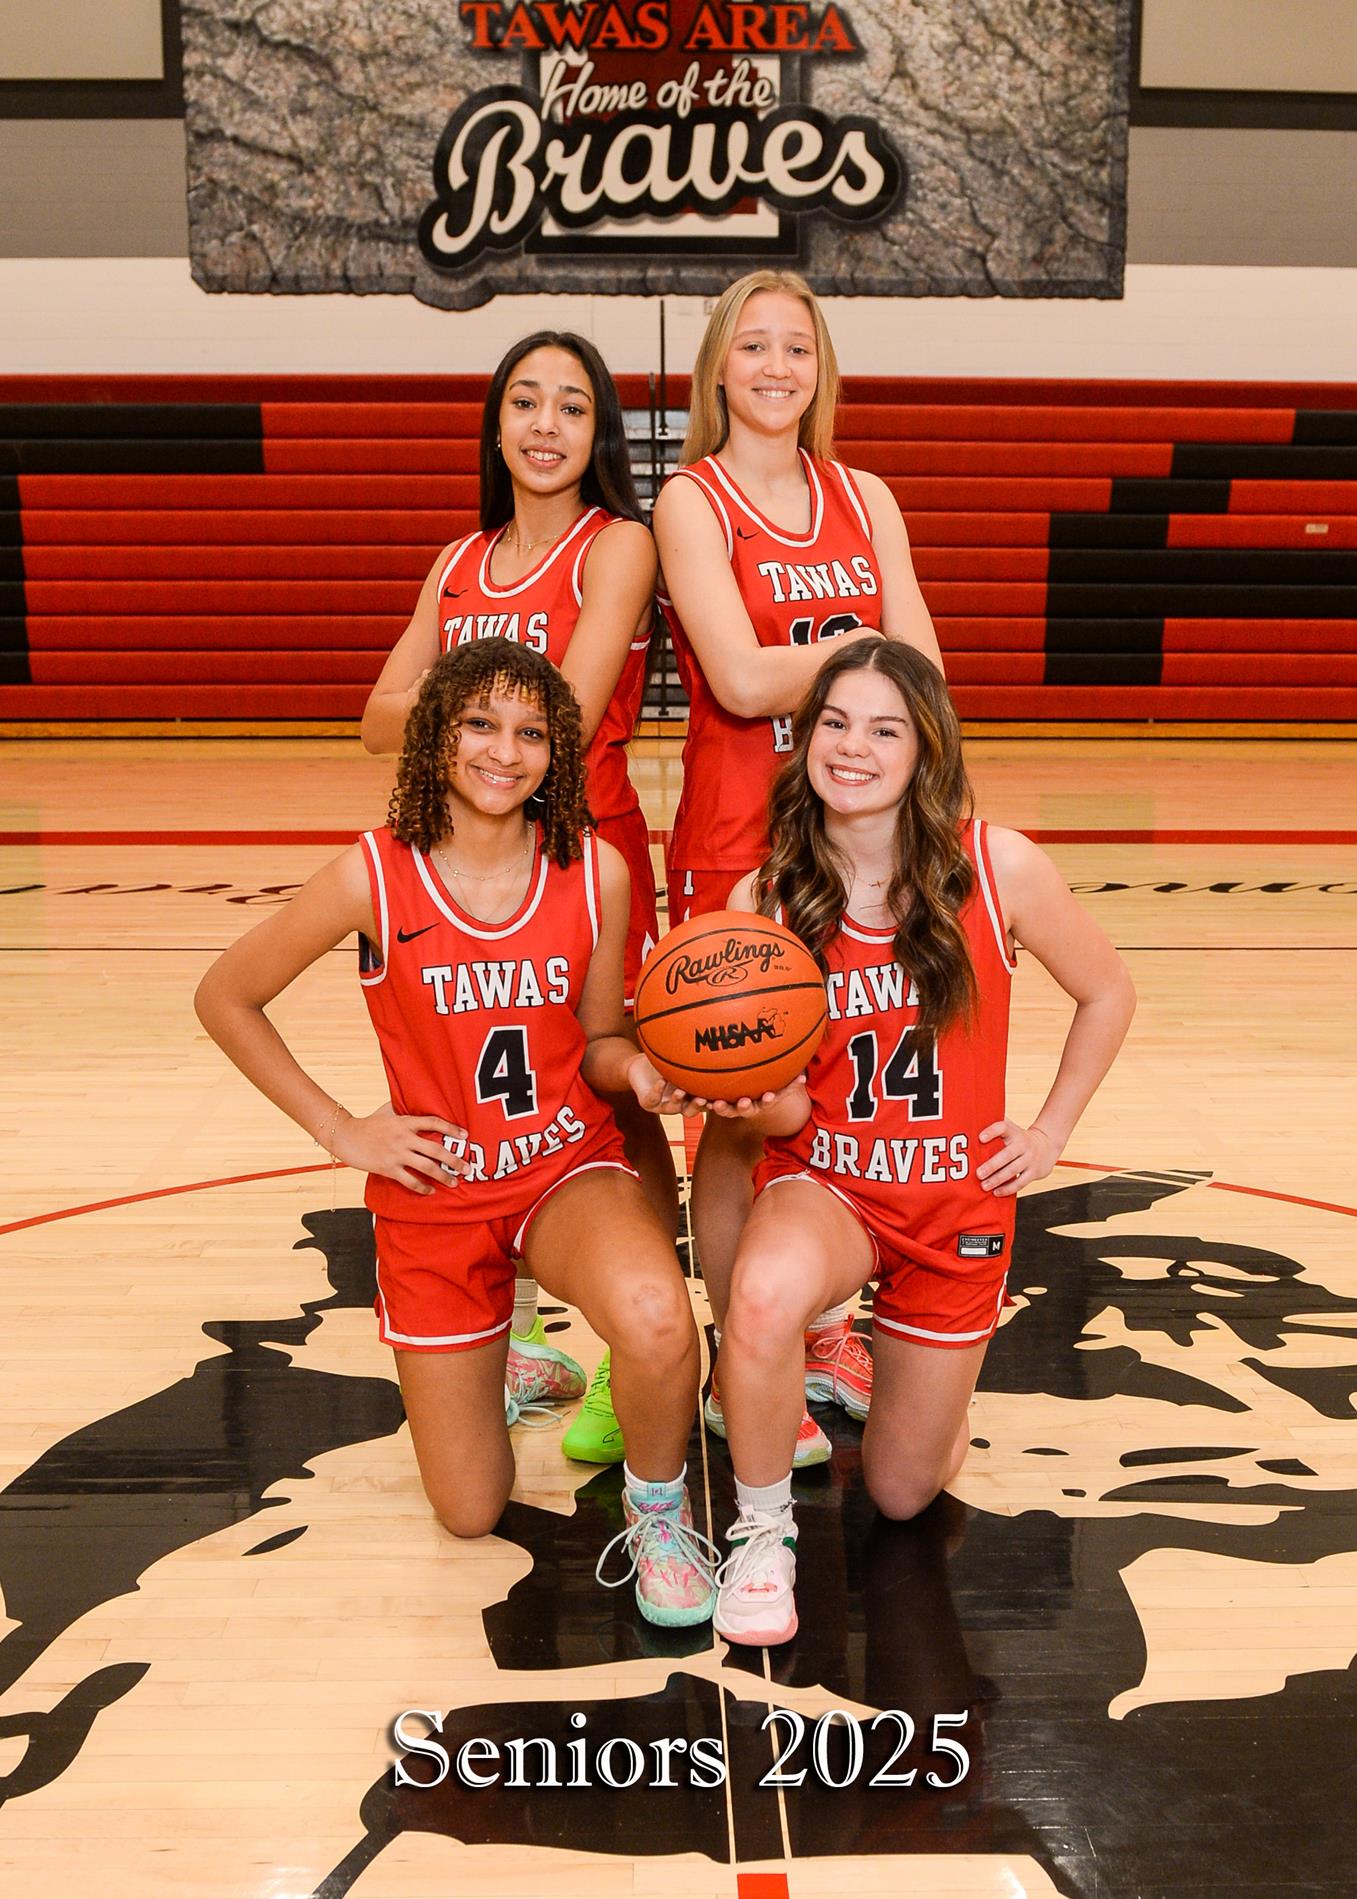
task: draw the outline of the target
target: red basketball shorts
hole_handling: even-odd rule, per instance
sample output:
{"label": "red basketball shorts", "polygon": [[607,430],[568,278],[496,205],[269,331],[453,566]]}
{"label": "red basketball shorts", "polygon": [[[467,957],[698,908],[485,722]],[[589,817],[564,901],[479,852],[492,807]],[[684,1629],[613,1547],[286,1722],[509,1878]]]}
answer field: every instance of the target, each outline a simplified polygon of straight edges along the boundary
{"label": "red basketball shorts", "polygon": [[656,885],[645,814],[638,808],[615,817],[598,820],[598,835],[619,850],[626,860],[630,875],[630,908],[624,970],[625,1007],[632,1009],[640,968],[659,936],[656,905]]}
{"label": "red basketball shorts", "polygon": [[729,909],[731,891],[749,874],[749,870],[692,870],[671,863],[667,869],[667,894],[669,927],[673,928],[692,917]]}
{"label": "red basketball shorts", "polygon": [[1002,1250],[996,1257],[952,1264],[939,1247],[924,1244],[905,1234],[911,1213],[908,1201],[901,1204],[898,1220],[889,1227],[845,1190],[819,1172],[763,1162],[754,1176],[757,1194],[784,1180],[806,1181],[835,1196],[859,1222],[872,1248],[875,1263],[871,1275],[878,1282],[873,1305],[873,1324],[892,1337],[933,1348],[962,1349],[986,1342],[996,1329],[1005,1302],[1006,1278],[1011,1256],[1012,1202],[986,1197],[987,1203],[977,1201],[975,1232],[966,1235],[977,1242],[990,1237],[1002,1242]]}
{"label": "red basketball shorts", "polygon": [[377,1289],[375,1303],[381,1341],[399,1350],[440,1353],[477,1349],[507,1332],[512,1316],[517,1261],[533,1219],[553,1194],[568,1182],[600,1167],[630,1173],[619,1141],[607,1143],[598,1157],[580,1164],[547,1188],[524,1214],[460,1223],[397,1220],[374,1214]]}

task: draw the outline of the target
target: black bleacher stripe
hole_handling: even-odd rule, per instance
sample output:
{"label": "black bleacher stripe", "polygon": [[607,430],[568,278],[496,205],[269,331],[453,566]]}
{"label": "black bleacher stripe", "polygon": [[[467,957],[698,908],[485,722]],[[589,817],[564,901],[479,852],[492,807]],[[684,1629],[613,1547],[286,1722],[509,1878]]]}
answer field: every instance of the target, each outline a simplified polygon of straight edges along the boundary
{"label": "black bleacher stripe", "polygon": [[1053,513],[1050,518],[1048,541],[1049,547],[1124,547],[1161,548],[1166,545],[1170,516],[1164,513],[1143,515],[1083,513]]}
{"label": "black bleacher stripe", "polygon": [[53,403],[49,404],[0,404],[0,438],[84,440],[100,439],[262,440],[262,415],[258,404],[139,404]]}
{"label": "black bleacher stripe", "polygon": [[0,545],[0,580],[22,582],[24,578],[24,570],[22,549],[12,545]]}
{"label": "black bleacher stripe", "polygon": [[12,548],[21,546],[23,541],[21,512],[17,508],[11,511],[7,510],[0,511],[0,547]]}
{"label": "black bleacher stripe", "polygon": [[0,647],[0,685],[26,685],[32,683],[27,650],[11,651]]}
{"label": "black bleacher stripe", "polygon": [[1328,586],[1205,586],[1115,583],[1095,584],[1048,583],[1047,612],[1051,618],[1149,617],[1317,619],[1354,617],[1355,598],[1351,588]]}
{"label": "black bleacher stripe", "polygon": [[1053,547],[1049,554],[1048,581],[1073,583],[1094,582],[1168,583],[1189,586],[1235,585],[1346,587],[1354,590],[1353,605],[1357,617],[1357,551],[1283,548],[1214,548]]}
{"label": "black bleacher stripe", "polygon": [[1156,686],[1162,683],[1162,653],[1048,653],[1045,660],[1044,683],[1051,686]]}
{"label": "black bleacher stripe", "polygon": [[1108,511],[1115,513],[1142,514],[1203,512],[1215,514],[1229,511],[1230,481],[1198,481],[1113,477]]}
{"label": "black bleacher stripe", "polygon": [[1103,653],[1162,655],[1163,619],[1047,619],[1044,646],[1047,655]]}
{"label": "black bleacher stripe", "polygon": [[1297,410],[1292,441],[1297,444],[1357,444],[1357,411],[1331,411]]}
{"label": "black bleacher stripe", "polygon": [[17,476],[10,474],[0,474],[0,511],[7,515],[12,514],[16,516],[21,512],[22,503]]}
{"label": "black bleacher stripe", "polygon": [[23,619],[27,611],[27,604],[22,581],[0,581],[0,618],[14,618]]}
{"label": "black bleacher stripe", "polygon": [[1171,465],[1173,479],[1198,480],[1214,478],[1269,480],[1357,480],[1357,446],[1230,443],[1188,443],[1175,445]]}
{"label": "black bleacher stripe", "polygon": [[146,474],[223,474],[264,472],[262,441],[72,440],[34,440],[0,441],[0,470],[28,473]]}
{"label": "black bleacher stripe", "polygon": [[27,652],[28,647],[26,618],[21,615],[0,616],[0,653]]}

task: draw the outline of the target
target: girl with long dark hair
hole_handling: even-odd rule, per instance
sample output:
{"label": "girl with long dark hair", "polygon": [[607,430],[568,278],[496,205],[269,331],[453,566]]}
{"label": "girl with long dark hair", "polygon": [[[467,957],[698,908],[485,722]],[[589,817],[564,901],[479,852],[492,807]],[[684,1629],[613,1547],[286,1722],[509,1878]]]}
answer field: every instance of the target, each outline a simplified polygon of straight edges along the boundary
{"label": "girl with long dark hair", "polygon": [[[615,385],[595,346],[573,332],[539,331],[512,345],[493,374],[483,408],[480,447],[480,531],[444,547],[426,578],[410,621],[372,690],[362,723],[363,742],[373,753],[396,751],[422,679],[438,654],[487,636],[507,636],[544,655],[565,674],[581,706],[588,769],[587,798],[599,834],[622,852],[632,878],[624,976],[628,1007],[642,960],[657,936],[655,884],[646,821],[628,774],[627,752],[642,702],[657,564],[631,475],[623,417]],[[521,1279],[510,1362],[511,1383],[522,1398],[575,1396],[584,1388],[580,1367],[549,1344],[536,1314],[534,1289]],[[612,1102],[631,1158],[662,1218],[676,1226],[678,1201],[673,1159],[662,1127],[627,1095]],[[622,1454],[604,1394],[572,1426],[566,1442],[572,1454],[610,1458]]]}
{"label": "girl with long dark hair", "polygon": [[[507,1501],[515,1468],[506,1425],[517,1414],[505,1378],[517,1256],[553,1295],[575,1306],[611,1349],[614,1401],[628,1441],[622,1543],[643,1616],[667,1627],[706,1620],[713,1600],[707,1544],[693,1529],[683,1477],[698,1380],[697,1331],[673,1244],[630,1167],[605,1097],[630,1092],[642,1113],[683,1108],[622,1030],[622,971],[629,902],[626,863],[589,828],[580,711],[568,685],[548,662],[520,643],[489,639],[437,658],[410,712],[387,827],[366,834],[217,960],[197,991],[199,1018],[239,1070],[337,1158],[368,1173],[366,1200],[374,1215],[380,1337],[393,1347],[416,1457],[431,1505],[456,1536],[489,1534]],[[264,1011],[299,974],[357,931],[363,992],[381,1049],[391,1101],[368,1116],[353,1116],[301,1068]]]}
{"label": "girl with long dark hair", "polygon": [[[733,904],[781,919],[801,936],[827,976],[830,1024],[804,1082],[746,1124],[767,1143],[755,1177],[756,1202],[739,1239],[720,1349],[720,1388],[739,1501],[714,1624],[729,1641],[778,1644],[795,1633],[795,1529],[789,1488],[803,1400],[803,1331],[808,1319],[874,1280],[874,1391],[862,1446],[865,1484],[884,1515],[909,1518],[925,1507],[958,1471],[968,1449],[967,1406],[1004,1299],[1018,1189],[1048,1175],[1120,1046],[1134,1010],[1134,992],[1123,962],[1044,854],[1024,836],[974,819],[957,721],[940,672],[922,655],[897,642],[857,640],[841,646],[821,669],[793,721],[792,748],[770,800],[771,847],[761,867],[735,891]],[[1010,984],[1019,945],[1039,961],[1076,1004],[1056,1077],[1038,1114],[1027,1126],[1008,1117],[1004,1091]]]}

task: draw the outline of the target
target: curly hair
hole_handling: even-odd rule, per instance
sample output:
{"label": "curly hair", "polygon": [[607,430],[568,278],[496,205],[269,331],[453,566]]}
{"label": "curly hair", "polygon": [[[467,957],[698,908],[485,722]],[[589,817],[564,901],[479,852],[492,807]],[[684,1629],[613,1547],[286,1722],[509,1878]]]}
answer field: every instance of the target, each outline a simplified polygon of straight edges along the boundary
{"label": "curly hair", "polygon": [[823,803],[809,781],[807,757],[811,739],[837,680],[853,670],[876,671],[898,687],[917,734],[918,759],[897,811],[895,864],[885,901],[896,922],[892,952],[919,994],[918,1034],[933,1037],[955,1021],[972,1018],[976,1003],[975,973],[959,915],[975,885],[975,874],[960,833],[972,813],[972,795],[963,760],[960,728],[940,670],[920,653],[896,640],[862,639],[848,642],[821,670],[794,717],[792,751],[773,786],[769,806],[770,853],[755,878],[755,901],[764,915],[781,906],[786,923],[805,943],[826,974],[826,949],[846,913],[845,859],[826,834]]}
{"label": "curly hair", "polygon": [[594,823],[586,801],[586,769],[580,710],[570,685],[549,661],[519,643],[498,637],[469,642],[440,657],[431,669],[405,727],[403,747],[388,810],[388,824],[394,836],[424,853],[454,833],[447,806],[450,769],[458,748],[458,722],[466,706],[495,692],[516,696],[541,706],[552,754],[546,776],[525,810],[541,822],[544,849],[562,868],[583,856],[582,833]]}

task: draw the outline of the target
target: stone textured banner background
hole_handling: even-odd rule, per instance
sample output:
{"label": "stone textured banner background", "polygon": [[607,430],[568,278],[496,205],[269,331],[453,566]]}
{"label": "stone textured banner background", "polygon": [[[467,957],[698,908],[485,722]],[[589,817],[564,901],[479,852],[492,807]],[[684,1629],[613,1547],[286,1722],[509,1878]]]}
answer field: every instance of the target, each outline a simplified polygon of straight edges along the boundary
{"label": "stone textured banner background", "polygon": [[[191,258],[195,280],[208,291],[403,293],[444,308],[475,308],[497,293],[713,294],[761,258],[641,255],[574,257],[488,252],[455,275],[435,270],[417,249],[416,226],[433,196],[432,158],[449,116],[469,93],[522,81],[522,57],[471,51],[454,0],[183,0]],[[1132,0],[847,0],[842,9],[865,49],[860,57],[800,59],[800,97],[823,112],[875,118],[908,165],[905,200],[871,226],[849,226],[820,211],[803,218],[798,266],[823,295],[1121,296],[1125,231],[1125,155]]]}

